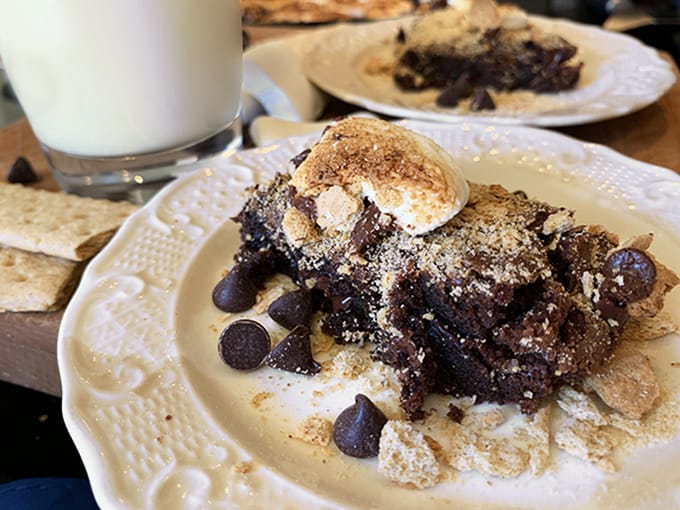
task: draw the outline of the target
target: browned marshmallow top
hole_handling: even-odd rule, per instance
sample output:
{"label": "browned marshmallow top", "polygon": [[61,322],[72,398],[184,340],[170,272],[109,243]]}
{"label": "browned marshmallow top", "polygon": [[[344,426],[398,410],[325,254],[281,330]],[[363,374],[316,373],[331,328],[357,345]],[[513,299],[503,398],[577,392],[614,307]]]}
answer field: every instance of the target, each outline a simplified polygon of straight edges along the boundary
{"label": "browned marshmallow top", "polygon": [[444,224],[463,208],[469,197],[468,183],[450,155],[430,139],[397,125],[377,119],[349,118],[338,122],[328,128],[306,158],[295,171],[290,182],[302,195],[316,197],[319,214],[327,223],[332,223],[335,215],[340,214],[345,218],[353,200],[369,199],[384,213],[392,215],[403,230],[412,235],[424,234]]}

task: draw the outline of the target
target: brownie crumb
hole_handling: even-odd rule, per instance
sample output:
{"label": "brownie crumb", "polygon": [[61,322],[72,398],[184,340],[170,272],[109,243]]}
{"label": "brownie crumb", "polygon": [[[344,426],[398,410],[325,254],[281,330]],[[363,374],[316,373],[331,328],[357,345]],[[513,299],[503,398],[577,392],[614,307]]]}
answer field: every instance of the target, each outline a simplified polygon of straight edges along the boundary
{"label": "brownie crumb", "polygon": [[447,416],[449,419],[456,423],[461,423],[466,413],[459,407],[452,403],[450,403],[448,407]]}

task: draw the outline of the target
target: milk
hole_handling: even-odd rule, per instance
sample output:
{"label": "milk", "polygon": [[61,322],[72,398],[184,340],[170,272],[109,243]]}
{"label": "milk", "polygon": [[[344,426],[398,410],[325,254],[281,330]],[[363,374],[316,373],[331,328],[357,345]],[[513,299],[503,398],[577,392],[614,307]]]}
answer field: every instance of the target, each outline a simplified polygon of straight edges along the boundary
{"label": "milk", "polygon": [[39,140],[51,148],[76,155],[91,156],[115,156],[137,154],[179,147],[207,137],[219,131],[237,116],[240,98],[242,37],[239,0],[0,0],[0,55],[15,91]]}

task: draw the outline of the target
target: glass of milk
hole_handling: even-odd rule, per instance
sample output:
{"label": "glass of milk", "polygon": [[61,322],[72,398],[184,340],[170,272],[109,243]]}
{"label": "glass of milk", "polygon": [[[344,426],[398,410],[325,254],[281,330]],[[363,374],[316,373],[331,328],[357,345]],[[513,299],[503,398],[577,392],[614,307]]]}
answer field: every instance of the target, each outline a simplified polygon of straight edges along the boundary
{"label": "glass of milk", "polygon": [[91,196],[143,200],[179,172],[195,167],[197,161],[207,156],[238,148],[242,142],[238,117],[241,90],[242,38],[239,0],[0,0],[0,56],[14,90],[61,186],[68,191]]}

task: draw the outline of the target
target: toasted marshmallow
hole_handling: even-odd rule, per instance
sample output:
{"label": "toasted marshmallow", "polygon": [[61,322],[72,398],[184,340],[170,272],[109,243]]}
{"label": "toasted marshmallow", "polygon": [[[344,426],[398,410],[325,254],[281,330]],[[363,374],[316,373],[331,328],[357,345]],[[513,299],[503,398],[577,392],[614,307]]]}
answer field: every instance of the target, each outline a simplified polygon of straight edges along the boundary
{"label": "toasted marshmallow", "polygon": [[520,30],[526,27],[529,23],[526,11],[513,4],[505,4],[499,5],[493,0],[457,0],[447,9],[441,9],[432,12],[422,19],[439,17],[444,18],[435,23],[439,25],[457,25],[461,31],[468,31],[473,27],[484,30],[498,28],[503,28],[509,30]]}
{"label": "toasted marshmallow", "polygon": [[502,27],[508,30],[520,30],[525,28],[529,23],[527,12],[516,6],[511,4],[506,4],[498,6],[498,12],[500,16]]}
{"label": "toasted marshmallow", "polygon": [[368,198],[383,212],[392,216],[398,226],[411,235],[424,234],[446,223],[464,207],[469,197],[469,187],[462,173],[450,155],[430,139],[397,125],[377,119],[349,118],[340,121],[328,128],[305,159],[294,172],[290,183],[303,195],[317,198],[336,185],[359,199]]}
{"label": "toasted marshmallow", "polygon": [[467,9],[466,16],[474,26],[478,27],[483,30],[496,28],[500,26],[502,22],[498,7],[493,0],[471,0]]}

